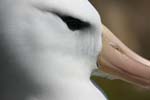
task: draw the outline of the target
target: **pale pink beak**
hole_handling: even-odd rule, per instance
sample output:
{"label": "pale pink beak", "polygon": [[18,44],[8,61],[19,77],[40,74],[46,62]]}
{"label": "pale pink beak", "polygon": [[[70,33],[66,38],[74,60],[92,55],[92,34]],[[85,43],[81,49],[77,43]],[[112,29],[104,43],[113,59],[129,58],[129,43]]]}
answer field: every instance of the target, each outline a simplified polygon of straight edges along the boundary
{"label": "pale pink beak", "polygon": [[100,70],[113,75],[119,77],[119,79],[121,79],[131,83],[134,83],[138,85],[142,86],[146,88],[150,88],[150,61],[147,60],[143,58],[136,54],[127,47],[118,39],[112,34],[112,32],[103,25],[102,27],[103,29],[103,46],[102,51],[100,54],[98,61],[98,66]]}

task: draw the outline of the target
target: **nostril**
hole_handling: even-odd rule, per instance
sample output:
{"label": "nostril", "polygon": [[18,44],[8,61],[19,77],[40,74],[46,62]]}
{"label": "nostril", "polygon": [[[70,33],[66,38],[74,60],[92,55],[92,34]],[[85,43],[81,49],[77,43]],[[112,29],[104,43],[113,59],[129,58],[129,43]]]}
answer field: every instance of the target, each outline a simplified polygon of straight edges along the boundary
{"label": "nostril", "polygon": [[90,27],[90,24],[87,22],[81,21],[80,19],[74,18],[70,16],[63,16],[65,15],[61,16],[63,15],[58,15],[66,24],[70,30],[74,31],[78,30],[82,30]]}

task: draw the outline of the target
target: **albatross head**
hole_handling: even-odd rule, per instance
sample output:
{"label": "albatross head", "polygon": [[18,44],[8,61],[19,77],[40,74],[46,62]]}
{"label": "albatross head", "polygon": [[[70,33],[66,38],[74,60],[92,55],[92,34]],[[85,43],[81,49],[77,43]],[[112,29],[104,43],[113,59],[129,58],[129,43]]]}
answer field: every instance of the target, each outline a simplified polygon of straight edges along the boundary
{"label": "albatross head", "polygon": [[[90,3],[86,0],[10,0],[0,0],[0,18],[1,32],[0,32],[2,43],[1,41],[2,54],[8,59],[4,59],[8,62],[7,64],[2,60],[5,58],[1,58],[2,62],[2,66],[13,69],[17,70],[16,73],[23,82],[21,88],[17,88],[17,85],[22,83],[15,84],[15,88],[17,95],[14,96],[15,100],[18,96],[18,94],[25,94],[21,97],[24,97],[28,100],[95,100],[106,100],[102,93],[97,90],[95,86],[91,83],[90,78],[92,71],[99,68],[97,68],[97,64],[100,69],[105,72],[110,73],[116,76],[120,76],[127,80],[144,85],[145,84],[149,85],[149,74],[143,75],[140,69],[144,72],[145,67],[148,62],[142,59],[138,59],[138,55],[134,59],[135,54],[134,54],[127,49],[124,53],[124,46],[104,27],[102,27],[100,18],[97,12]],[[27,87],[36,91],[36,93],[32,93],[23,90],[22,87]],[[139,67],[137,74],[133,72],[133,68],[130,63],[135,66]],[[104,43],[103,49],[101,53],[102,45],[102,34],[103,33]],[[24,73],[27,79],[23,81]],[[121,58],[125,59],[127,61],[123,62]],[[5,74],[8,74],[9,72],[5,70]],[[8,90],[5,95],[10,99],[7,95]],[[144,62],[145,63],[140,63],[140,60]],[[34,85],[30,85],[31,81]],[[128,63],[129,67],[125,64]],[[122,61],[119,63],[120,59]]]}

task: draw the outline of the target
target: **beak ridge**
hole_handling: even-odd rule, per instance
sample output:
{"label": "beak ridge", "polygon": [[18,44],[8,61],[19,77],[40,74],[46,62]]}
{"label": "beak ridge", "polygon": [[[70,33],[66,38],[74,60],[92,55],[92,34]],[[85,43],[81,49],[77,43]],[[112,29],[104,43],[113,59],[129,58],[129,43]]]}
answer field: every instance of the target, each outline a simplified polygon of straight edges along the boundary
{"label": "beak ridge", "polygon": [[135,53],[127,47],[118,39],[112,34],[112,32],[103,25],[102,27],[103,29],[103,46],[102,51],[98,58],[98,66],[100,70],[113,75],[117,77],[119,77],[119,79],[125,80],[125,81],[136,84],[142,86],[146,88],[150,88],[150,61],[147,60],[141,57]]}

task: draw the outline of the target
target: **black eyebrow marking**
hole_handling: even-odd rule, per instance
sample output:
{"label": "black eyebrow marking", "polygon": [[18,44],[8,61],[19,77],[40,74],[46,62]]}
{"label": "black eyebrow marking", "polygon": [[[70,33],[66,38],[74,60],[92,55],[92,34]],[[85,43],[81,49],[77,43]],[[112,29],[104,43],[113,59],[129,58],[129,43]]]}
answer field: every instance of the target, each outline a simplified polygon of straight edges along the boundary
{"label": "black eyebrow marking", "polygon": [[70,16],[72,15],[66,14],[65,13],[60,11],[57,9],[51,8],[51,9],[47,7],[43,6],[36,5],[35,7],[43,12],[46,12],[54,14],[60,18],[68,27],[69,29],[73,31],[82,30],[89,28],[91,25],[89,22],[83,21],[77,18]]}
{"label": "black eyebrow marking", "polygon": [[68,15],[61,15],[57,13],[55,14],[60,17],[64,22],[65,24],[66,22],[66,24],[70,30],[74,31],[78,30],[82,30],[90,27],[91,25],[87,22],[85,22],[81,20]]}

